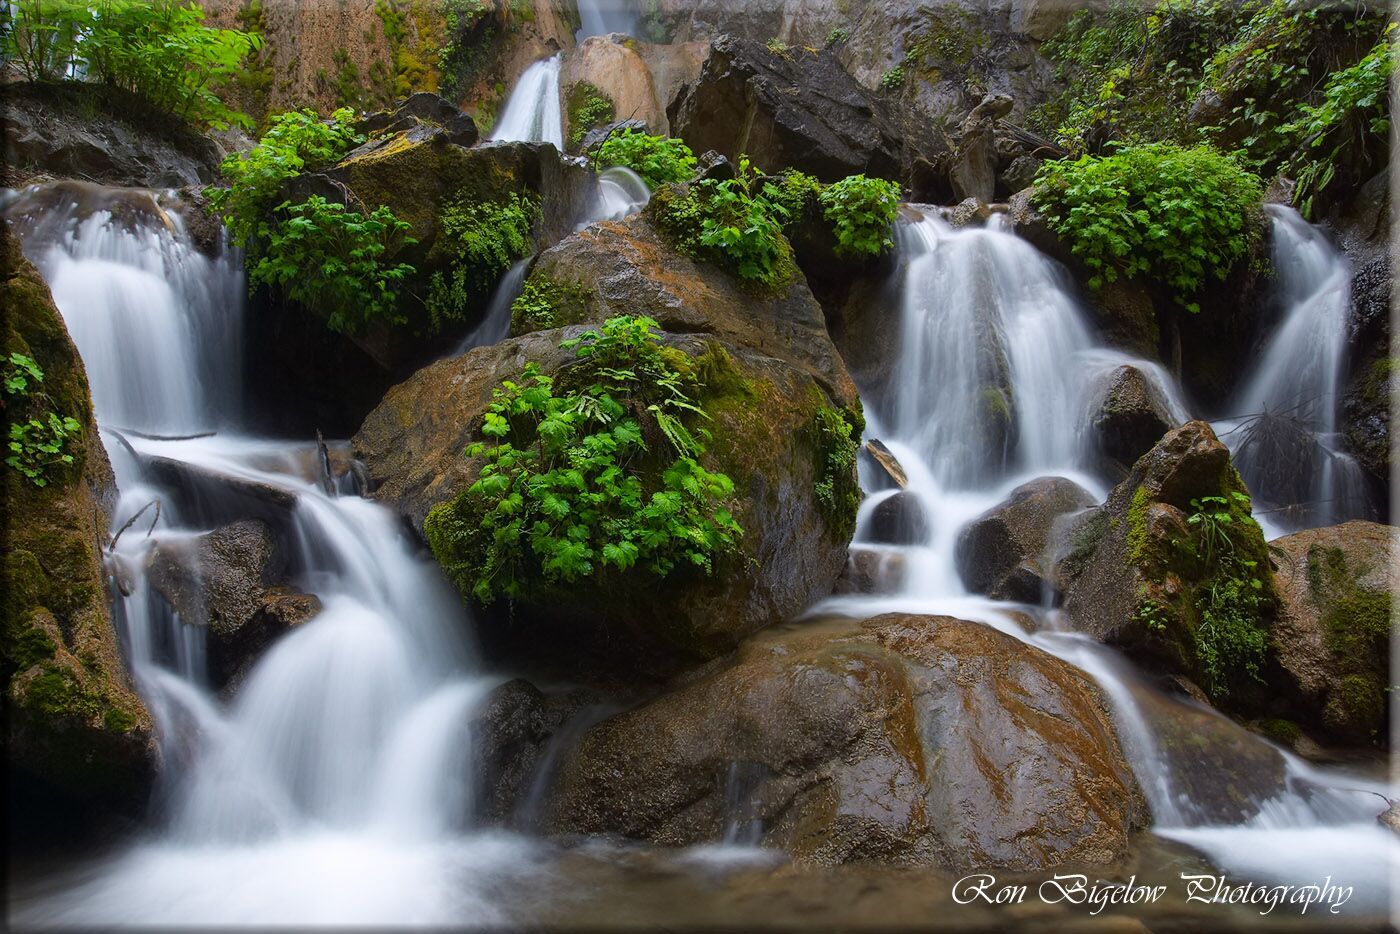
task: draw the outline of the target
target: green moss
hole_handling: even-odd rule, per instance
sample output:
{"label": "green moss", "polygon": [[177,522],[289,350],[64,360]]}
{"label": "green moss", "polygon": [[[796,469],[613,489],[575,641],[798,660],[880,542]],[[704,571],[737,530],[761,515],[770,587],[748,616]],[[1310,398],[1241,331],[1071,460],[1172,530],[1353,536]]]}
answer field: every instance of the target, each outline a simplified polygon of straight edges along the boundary
{"label": "green moss", "polygon": [[772,205],[763,197],[750,194],[745,184],[737,179],[721,182],[707,180],[685,185],[667,185],[655,190],[645,211],[678,252],[711,263],[737,278],[742,284],[760,294],[773,294],[788,287],[797,271],[796,261]]}
{"label": "green moss", "polygon": [[109,708],[104,715],[104,725],[107,730],[119,733],[126,733],[136,726],[136,720],[129,712],[116,708]]}
{"label": "green moss", "polygon": [[505,201],[469,201],[459,197],[445,205],[440,220],[440,232],[434,247],[435,254],[448,258],[450,269],[432,274],[426,304],[432,330],[440,331],[452,323],[464,320],[469,311],[484,302],[511,264],[530,255],[534,248],[531,232],[539,211],[537,202],[531,197],[512,192]]}
{"label": "green moss", "polygon": [[838,410],[822,404],[816,411],[813,420],[816,483],[814,489],[821,512],[838,538],[849,539],[855,528],[856,515],[862,496],[857,476],[856,459],[864,424],[863,413],[858,410],[846,409]]}
{"label": "green moss", "polygon": [[566,109],[569,132],[568,143],[571,148],[577,148],[585,135],[590,129],[606,125],[615,118],[615,105],[607,95],[594,85],[588,82],[578,82],[570,86],[565,96]]}
{"label": "green moss", "polygon": [[1261,722],[1258,726],[1259,730],[1266,736],[1284,746],[1291,747],[1301,739],[1303,734],[1299,726],[1291,720],[1283,719],[1270,719]]}
{"label": "green moss", "polygon": [[1128,512],[1127,560],[1133,565],[1142,565],[1148,561],[1147,546],[1147,514],[1152,501],[1146,489],[1140,486],[1134,492]]}
{"label": "green moss", "polygon": [[1388,683],[1388,663],[1393,614],[1391,595],[1387,591],[1363,589],[1357,582],[1376,569],[1368,567],[1351,567],[1342,548],[1314,544],[1307,554],[1307,572],[1310,591],[1319,611],[1325,645],[1331,654],[1335,670],[1343,676],[1332,696],[1345,713],[1347,724],[1359,734],[1373,734],[1382,728],[1385,715],[1384,693]]}
{"label": "green moss", "polygon": [[585,320],[593,293],[588,287],[575,283],[563,281],[543,273],[534,273],[527,279],[521,293],[513,302],[511,308],[511,334],[516,335],[580,323]]}

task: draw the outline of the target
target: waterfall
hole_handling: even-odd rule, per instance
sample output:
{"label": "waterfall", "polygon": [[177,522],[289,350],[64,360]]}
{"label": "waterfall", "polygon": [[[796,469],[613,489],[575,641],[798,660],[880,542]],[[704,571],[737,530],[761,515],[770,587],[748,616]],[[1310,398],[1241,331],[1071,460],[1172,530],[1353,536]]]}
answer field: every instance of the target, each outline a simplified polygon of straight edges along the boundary
{"label": "waterfall", "polygon": [[562,53],[533,63],[522,73],[509,97],[489,138],[492,141],[541,141],[551,143],[562,152],[564,148],[559,79]]}
{"label": "waterfall", "polygon": [[626,0],[579,0],[577,6],[580,17],[580,27],[576,33],[576,40],[580,41],[588,37],[616,33],[634,35],[638,17],[635,4]]}
{"label": "waterfall", "polygon": [[[997,217],[982,229],[955,229],[931,212],[899,231],[898,312],[901,341],[885,391],[866,401],[868,433],[883,440],[907,473],[906,489],[927,517],[924,539],[908,546],[876,545],[865,540],[874,508],[892,492],[874,493],[861,505],[856,541],[904,564],[901,580],[889,593],[833,597],[811,611],[863,617],[885,612],[945,614],[983,622],[1076,666],[1100,685],[1113,708],[1120,741],[1150,805],[1157,833],[1200,849],[1225,869],[1277,881],[1315,880],[1329,874],[1386,892],[1386,869],[1397,848],[1393,836],[1374,822],[1386,785],[1347,774],[1312,767],[1204,706],[1162,694],[1115,651],[1067,628],[1058,610],[1044,610],[1045,626],[1030,635],[1007,612],[1012,606],[969,593],[955,567],[957,533],[1025,481],[1049,474],[1068,476],[1102,499],[1109,491],[1095,473],[1089,425],[1097,380],[1125,363],[1139,369],[1177,422],[1190,417],[1179,392],[1163,368],[1100,346],[1061,269],[1026,243],[1001,229]],[[1185,724],[1278,763],[1284,785],[1275,787],[1251,773],[1253,758],[1205,766],[1175,750],[1165,737]],[[1208,804],[1211,796],[1238,796],[1258,813],[1231,822]],[[1297,293],[1316,294],[1323,281],[1299,267]],[[1334,373],[1329,364],[1297,363],[1297,372]],[[1315,308],[1291,312],[1289,319],[1319,314]]]}
{"label": "waterfall", "polygon": [[591,195],[589,203],[575,229],[580,230],[592,223],[604,220],[619,220],[640,210],[648,204],[650,197],[650,190],[644,180],[632,170],[622,166],[613,166],[602,170],[597,176],[596,185]]}
{"label": "waterfall", "polygon": [[[316,445],[251,438],[238,432],[237,389],[243,290],[240,255],[203,256],[179,221],[154,193],[55,185],[8,198],[6,212],[46,280],[84,360],[120,488],[114,528],[156,498],[163,507],[151,535],[124,534],[113,557],[127,594],[118,598],[116,617],[134,679],[156,722],[162,760],[161,831],[86,873],[58,898],[20,906],[19,919],[84,925],[100,923],[403,922],[406,904],[425,922],[501,918],[465,883],[508,865],[500,840],[463,833],[472,823],[470,715],[494,682],[477,674],[462,603],[394,514],[358,495],[341,495],[318,476]],[[153,549],[182,542],[247,512],[249,490],[291,506],[269,521],[289,559],[293,586],[319,597],[324,608],[274,642],[224,697],[206,676],[204,619],[184,619],[157,594],[145,572]]]}
{"label": "waterfall", "polygon": [[1273,233],[1273,261],[1282,316],[1230,404],[1230,418],[1217,423],[1217,431],[1231,450],[1239,470],[1258,501],[1260,520],[1270,532],[1329,525],[1352,518],[1375,518],[1360,466],[1341,449],[1337,423],[1341,379],[1344,373],[1350,296],[1350,272],[1344,259],[1321,232],[1288,206],[1267,205]]}

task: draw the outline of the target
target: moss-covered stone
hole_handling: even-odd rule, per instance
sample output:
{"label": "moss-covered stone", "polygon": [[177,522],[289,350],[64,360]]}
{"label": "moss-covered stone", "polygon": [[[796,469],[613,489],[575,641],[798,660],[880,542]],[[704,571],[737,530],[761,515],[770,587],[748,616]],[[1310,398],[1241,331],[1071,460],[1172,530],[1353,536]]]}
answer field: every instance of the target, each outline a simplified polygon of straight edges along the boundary
{"label": "moss-covered stone", "polygon": [[7,310],[0,354],[22,353],[36,361],[44,372],[41,394],[5,397],[4,423],[31,416],[34,405],[71,415],[83,426],[80,436],[69,441],[73,464],[45,472],[46,486],[39,487],[8,466],[1,468],[5,501],[3,588],[0,672],[8,705],[8,752],[20,804],[30,792],[61,797],[77,815],[140,809],[149,791],[153,764],[151,720],[124,673],[99,553],[109,527],[106,506],[116,494],[111,471],[96,429],[84,369],[45,285],[7,230],[0,229],[0,305]]}
{"label": "moss-covered stone", "polygon": [[557,279],[544,272],[528,276],[519,296],[513,302],[511,308],[511,334],[516,335],[581,323],[586,317],[591,291],[587,285]]}

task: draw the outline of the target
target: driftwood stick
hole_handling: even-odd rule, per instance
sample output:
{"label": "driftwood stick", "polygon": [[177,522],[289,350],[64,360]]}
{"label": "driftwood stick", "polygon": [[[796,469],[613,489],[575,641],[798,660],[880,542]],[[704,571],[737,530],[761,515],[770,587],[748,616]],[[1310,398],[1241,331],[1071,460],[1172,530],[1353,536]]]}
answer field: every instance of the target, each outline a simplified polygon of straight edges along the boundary
{"label": "driftwood stick", "polygon": [[161,441],[179,441],[199,439],[215,436],[217,432],[213,431],[184,435],[159,435],[126,428],[117,429],[113,428],[106,428],[111,432],[135,436],[146,440]]}
{"label": "driftwood stick", "polygon": [[120,538],[136,521],[144,512],[154,505],[155,513],[150,526],[146,534],[147,539],[151,535],[156,524],[159,520],[161,512],[161,504],[159,499],[153,499],[136,511],[118,530],[112,538],[108,548],[109,553],[114,552]]}

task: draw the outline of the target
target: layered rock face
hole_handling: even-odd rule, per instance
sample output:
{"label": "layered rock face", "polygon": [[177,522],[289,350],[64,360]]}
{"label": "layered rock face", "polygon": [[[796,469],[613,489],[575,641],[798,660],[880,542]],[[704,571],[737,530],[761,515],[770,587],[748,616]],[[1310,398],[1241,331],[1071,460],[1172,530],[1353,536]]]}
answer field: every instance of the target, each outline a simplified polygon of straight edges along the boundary
{"label": "layered rock face", "polygon": [[0,227],[0,302],[6,310],[2,353],[29,356],[43,371],[44,379],[30,397],[5,396],[6,423],[46,417],[47,410],[76,420],[82,428],[63,447],[73,462],[47,466],[42,487],[10,468],[3,469],[6,508],[4,530],[3,672],[8,713],[7,754],[11,769],[11,819],[27,825],[35,818],[35,800],[50,817],[41,832],[59,835],[71,824],[81,827],[93,815],[136,814],[144,808],[156,768],[151,719],[123,669],[101,558],[116,486],[95,424],[84,367],[40,275],[22,256],[17,239]]}
{"label": "layered rock face", "polygon": [[758,827],[763,845],[783,848],[801,861],[826,864],[865,860],[962,868],[1041,869],[1069,863],[1107,865],[1123,858],[1130,833],[1147,818],[1100,695],[1080,673],[1038,650],[984,625],[945,617],[887,615],[868,620],[819,623],[763,635],[743,645],[733,665],[598,725],[585,736],[560,775],[551,821],[559,832],[611,833],[672,846],[724,838],[726,826]]}
{"label": "layered rock face", "polygon": [[540,593],[517,604],[516,613],[555,634],[547,643],[562,646],[594,645],[610,637],[607,665],[634,664],[640,656],[646,669],[662,672],[730,650],[745,635],[793,616],[830,591],[841,570],[854,521],[854,503],[831,510],[816,495],[824,479],[854,490],[854,463],[841,467],[842,476],[827,477],[827,440],[819,420],[822,410],[837,410],[858,425],[859,405],[854,387],[824,329],[821,312],[800,274],[776,295],[755,295],[723,271],[680,255],[657,234],[645,216],[591,226],[539,257],[530,274],[585,290],[566,327],[528,333],[430,365],[390,391],[353,439],[383,502],[407,516],[418,530],[431,507],[450,499],[474,480],[482,463],[461,454],[478,433],[493,390],[533,361],[547,374],[556,373],[575,357],[559,343],[614,315],[646,315],[658,320],[664,342],[700,362],[707,429],[712,437],[702,463],[729,476],[735,484],[734,515],[744,531],[739,551],[708,576],[696,573],[665,582],[636,573],[601,591],[586,583],[561,593]]}

